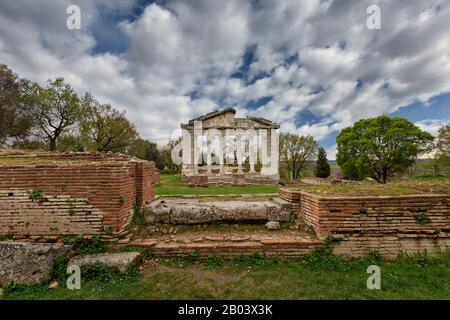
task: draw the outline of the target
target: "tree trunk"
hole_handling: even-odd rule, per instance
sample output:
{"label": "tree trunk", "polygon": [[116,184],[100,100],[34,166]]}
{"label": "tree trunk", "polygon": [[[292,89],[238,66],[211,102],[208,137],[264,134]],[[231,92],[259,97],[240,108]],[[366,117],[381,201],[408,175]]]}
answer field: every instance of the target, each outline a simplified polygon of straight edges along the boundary
{"label": "tree trunk", "polygon": [[51,139],[50,140],[49,151],[55,151],[56,149],[56,140],[57,139],[53,138]]}
{"label": "tree trunk", "polygon": [[385,168],[383,168],[382,179],[382,183],[385,184],[387,180],[387,174],[388,170]]}

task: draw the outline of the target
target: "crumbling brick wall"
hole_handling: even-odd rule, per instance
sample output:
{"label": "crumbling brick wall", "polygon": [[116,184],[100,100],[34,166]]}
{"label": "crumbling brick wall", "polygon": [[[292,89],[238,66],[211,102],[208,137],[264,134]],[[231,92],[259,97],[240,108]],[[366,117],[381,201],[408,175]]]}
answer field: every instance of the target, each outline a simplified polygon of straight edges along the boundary
{"label": "crumbling brick wall", "polygon": [[[140,205],[150,202],[154,199],[154,186],[153,179],[154,163],[119,155],[92,153],[36,153],[32,154],[0,154],[0,191],[2,195],[14,193],[14,196],[0,197],[0,205],[3,209],[0,213],[0,234],[38,235],[55,233],[55,227],[63,233],[99,233],[97,220],[88,223],[79,221],[72,216],[67,217],[69,211],[61,202],[58,210],[49,210],[47,202],[57,206],[59,202],[51,202],[58,197],[65,196],[75,199],[86,199],[86,203],[102,216],[102,230],[110,226],[113,232],[121,232],[131,220],[134,205],[137,200]],[[36,189],[41,189],[47,199],[42,202],[40,208],[25,199],[23,193],[28,193]],[[28,221],[28,228],[19,227],[21,221]],[[18,202],[12,201],[17,193],[19,198]],[[70,221],[69,227],[66,221]]]}
{"label": "crumbling brick wall", "polygon": [[339,240],[334,247],[335,252],[355,256],[366,254],[374,250],[378,251],[387,258],[395,257],[401,252],[413,253],[426,250],[432,253],[450,249],[450,197],[446,194],[432,194],[372,197],[325,197],[293,189],[279,189],[279,196],[293,203],[299,217],[308,225],[313,228],[318,236],[323,239],[329,236]]}

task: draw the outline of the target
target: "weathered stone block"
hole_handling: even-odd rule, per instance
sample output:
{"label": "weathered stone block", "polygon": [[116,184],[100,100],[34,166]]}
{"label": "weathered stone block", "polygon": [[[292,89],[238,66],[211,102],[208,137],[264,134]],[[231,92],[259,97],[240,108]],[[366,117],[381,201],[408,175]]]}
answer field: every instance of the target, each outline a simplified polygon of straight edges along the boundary
{"label": "weathered stone block", "polygon": [[147,222],[152,223],[194,224],[209,223],[219,221],[266,221],[270,220],[283,221],[290,221],[292,217],[292,210],[290,202],[279,200],[278,204],[271,201],[219,201],[203,202],[193,199],[178,199],[176,200],[158,200],[145,207],[144,214]]}
{"label": "weathered stone block", "polygon": [[163,200],[159,201],[155,201],[148,205],[143,208],[143,213],[146,221],[151,224],[160,223],[170,223],[170,215],[171,207]]}
{"label": "weathered stone block", "polygon": [[207,204],[193,203],[194,204],[185,204],[173,206],[171,210],[170,218],[170,222],[174,224],[193,224],[206,223],[214,220],[214,215],[211,207]]}
{"label": "weathered stone block", "polygon": [[109,267],[115,267],[124,272],[128,270],[132,266],[140,262],[142,258],[141,254],[138,252],[122,252],[118,253],[107,253],[91,255],[83,256],[78,256],[73,258],[69,261],[68,265],[75,265],[81,267],[91,264],[98,263],[104,264]]}
{"label": "weathered stone block", "polygon": [[72,254],[71,247],[59,244],[37,243],[3,242],[0,242],[0,285],[9,281],[19,284],[29,284],[42,282],[52,269],[55,261],[57,257],[62,256],[69,258]]}
{"label": "weathered stone block", "polygon": [[267,222],[265,226],[267,228],[265,229],[272,230],[276,230],[280,229],[280,223],[277,221],[271,221]]}

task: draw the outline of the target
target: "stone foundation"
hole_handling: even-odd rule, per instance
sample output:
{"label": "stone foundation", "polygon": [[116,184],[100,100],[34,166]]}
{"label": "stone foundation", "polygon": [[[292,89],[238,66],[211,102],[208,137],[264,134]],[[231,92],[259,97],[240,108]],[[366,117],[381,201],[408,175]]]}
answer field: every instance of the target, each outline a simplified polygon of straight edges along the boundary
{"label": "stone foundation", "polygon": [[426,194],[399,196],[367,197],[325,197],[293,189],[279,189],[280,197],[292,203],[298,217],[314,230],[322,240],[330,236],[338,240],[335,244],[334,249],[336,253],[352,256],[358,256],[367,254],[371,251],[376,250],[383,256],[387,258],[393,258],[402,252],[415,253],[426,250],[430,253],[436,253],[450,249],[450,196],[446,194]]}
{"label": "stone foundation", "polygon": [[185,177],[185,180],[188,184],[188,186],[193,187],[207,187],[208,185],[208,176],[206,175],[191,175]]}
{"label": "stone foundation", "polygon": [[[29,236],[42,236],[61,233],[82,234],[97,234],[102,226],[110,228],[115,232],[122,232],[131,221],[136,200],[141,206],[154,200],[154,163],[122,155],[95,153],[57,153],[41,152],[33,153],[0,153],[0,235]],[[42,190],[42,199],[31,200],[29,193]]]}

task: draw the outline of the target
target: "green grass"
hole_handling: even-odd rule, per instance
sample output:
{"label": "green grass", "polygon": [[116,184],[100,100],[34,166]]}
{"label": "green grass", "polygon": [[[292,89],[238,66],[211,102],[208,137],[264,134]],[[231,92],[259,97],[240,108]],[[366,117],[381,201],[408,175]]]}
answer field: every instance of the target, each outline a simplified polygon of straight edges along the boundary
{"label": "green grass", "polygon": [[250,194],[273,193],[277,193],[278,185],[256,185],[238,186],[226,185],[222,187],[218,186],[198,187],[190,187],[185,183],[181,181],[181,175],[177,174],[176,175],[168,174],[161,174],[160,186],[156,188],[156,195],[203,195],[226,194]]}
{"label": "green grass", "polygon": [[[376,255],[350,260],[324,253],[308,255],[302,258],[288,260],[265,257],[261,254],[229,260],[216,257],[211,257],[199,261],[196,255],[183,259],[162,260],[162,265],[155,269],[146,269],[139,275],[107,277],[108,281],[91,280],[82,282],[81,290],[69,290],[64,288],[48,289],[44,286],[22,287],[6,290],[0,299],[450,299],[450,251],[436,258],[420,255],[413,257],[402,256],[393,262],[380,261]],[[369,275],[366,271],[368,266],[373,264],[379,265],[381,269],[381,290],[370,290],[366,288],[366,282]]]}
{"label": "green grass", "polygon": [[292,186],[294,187],[306,191],[322,195],[329,196],[387,196],[432,193],[450,193],[450,176],[440,176],[436,177],[426,176],[421,177],[406,178],[389,181],[385,184],[381,184],[375,181],[363,181],[351,183],[341,183],[330,185],[322,185],[318,186],[314,185],[310,185]]}
{"label": "green grass", "polygon": [[[318,194],[331,196],[335,195],[354,196],[380,196],[399,195],[429,193],[450,193],[450,176],[439,176],[437,177],[425,176],[405,179],[398,179],[391,181],[386,184],[381,184],[374,181],[364,181],[353,183],[349,183],[317,186],[303,184],[286,186],[290,188],[297,188],[306,191]],[[156,188],[156,195],[204,195],[227,194],[253,194],[276,193],[280,185],[256,185],[238,186],[226,185],[222,187],[211,185],[207,187],[189,187],[186,183],[182,182],[180,174],[161,174],[161,185]]]}

